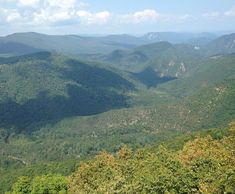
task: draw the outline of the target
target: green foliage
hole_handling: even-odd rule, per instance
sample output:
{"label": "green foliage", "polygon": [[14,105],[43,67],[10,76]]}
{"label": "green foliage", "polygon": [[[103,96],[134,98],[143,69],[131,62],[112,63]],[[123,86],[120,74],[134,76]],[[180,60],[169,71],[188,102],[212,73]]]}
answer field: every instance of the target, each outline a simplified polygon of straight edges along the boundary
{"label": "green foliage", "polygon": [[71,193],[160,193],[195,193],[200,194],[225,193],[233,193],[234,189],[235,159],[234,151],[234,131],[230,131],[230,136],[224,138],[220,140],[214,140],[209,136],[202,138],[199,137],[192,141],[187,142],[179,152],[173,152],[161,146],[157,147],[141,149],[134,152],[127,147],[123,147],[116,155],[112,155],[105,152],[101,153],[94,159],[81,164],[79,170],[70,177],[70,184],[69,189]]}
{"label": "green foliage", "polygon": [[63,176],[57,175],[44,175],[46,176],[36,177],[34,178],[32,182],[32,186],[31,193],[34,194],[47,194],[45,193],[51,194],[55,194],[57,193],[62,194],[66,194],[67,192],[67,180]]}
{"label": "green foliage", "polygon": [[12,194],[29,194],[31,191],[30,184],[31,186],[31,180],[27,177],[20,177],[17,182],[13,185]]}
{"label": "green foliage", "polygon": [[20,177],[18,181],[13,185],[12,192],[11,194],[66,194],[68,189],[68,183],[67,178],[64,177],[60,175],[50,174],[49,175],[39,176],[36,177],[31,180],[27,177]]}
{"label": "green foliage", "polygon": [[[200,134],[195,138],[186,142],[180,150],[175,150],[169,149],[164,146],[150,146],[140,149],[134,151],[127,146],[123,146],[116,154],[111,154],[103,151],[94,158],[81,163],[77,172],[73,173],[68,179],[63,176],[55,174],[36,176],[32,178],[26,177],[20,177],[16,183],[12,186],[12,194],[17,193],[47,194],[54,193],[146,193],[191,193],[200,194],[229,193],[233,193],[234,189],[235,159],[235,145],[234,147],[235,136],[233,124],[231,124],[229,130],[211,130]],[[215,134],[221,131],[222,137],[213,139],[209,134]],[[171,144],[178,143],[174,139]],[[183,141],[186,136],[182,136]]]}
{"label": "green foliage", "polygon": [[64,176],[68,176],[76,170],[78,165],[79,165],[78,160],[70,160],[55,162],[46,162],[38,164],[35,164],[25,165],[19,162],[9,158],[4,158],[2,156],[0,161],[4,164],[1,164],[0,175],[1,179],[0,180],[0,193],[4,193],[4,191],[6,191],[10,190],[14,182],[15,183],[21,176],[27,177],[31,180],[30,181],[34,178],[38,176],[40,177],[47,174],[60,174]]}
{"label": "green foliage", "polygon": [[197,176],[199,181],[199,189],[201,193],[209,194],[210,193],[233,193],[235,189],[234,184],[235,176],[235,169],[234,140],[235,140],[234,131],[231,131],[231,136],[225,137],[221,140],[213,140],[210,136],[203,138],[198,138],[193,141],[186,143],[180,155],[181,160],[183,164],[190,168],[190,170],[194,172]]}

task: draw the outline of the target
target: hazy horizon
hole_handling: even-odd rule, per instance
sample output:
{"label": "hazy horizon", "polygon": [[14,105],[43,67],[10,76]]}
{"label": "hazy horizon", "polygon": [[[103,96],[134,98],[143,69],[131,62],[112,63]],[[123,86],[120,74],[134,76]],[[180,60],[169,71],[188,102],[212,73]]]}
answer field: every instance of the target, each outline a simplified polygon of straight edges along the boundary
{"label": "hazy horizon", "polygon": [[139,37],[146,35],[150,33],[167,33],[186,34],[192,34],[198,35],[202,34],[202,35],[207,33],[219,36],[235,33],[235,30],[230,30],[226,31],[204,31],[206,32],[200,31],[191,31],[193,32],[187,31],[148,31],[141,33],[137,34],[131,33],[124,33],[126,32],[120,33],[102,33],[98,34],[92,33],[76,33],[78,34],[72,33],[51,33],[32,31],[18,31],[7,34],[1,34],[0,37],[4,37],[16,34],[31,33],[46,35],[53,36],[74,36],[72,35],[79,36],[96,37],[100,37],[116,35],[126,35],[130,36]]}

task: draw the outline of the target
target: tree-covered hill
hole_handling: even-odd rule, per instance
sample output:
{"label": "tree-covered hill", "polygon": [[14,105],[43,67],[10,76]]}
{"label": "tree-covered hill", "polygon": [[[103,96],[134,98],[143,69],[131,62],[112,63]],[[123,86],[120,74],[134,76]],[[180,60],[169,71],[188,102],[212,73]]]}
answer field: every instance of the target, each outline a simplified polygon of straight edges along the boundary
{"label": "tree-covered hill", "polygon": [[123,76],[116,72],[93,65],[86,64],[86,63],[61,56],[60,55],[44,52],[25,56],[0,59],[0,86],[1,90],[0,99],[0,126],[6,128],[15,128],[21,131],[25,129],[32,130],[33,124],[48,123],[57,121],[71,116],[88,115],[95,114],[112,109],[129,106],[127,102],[128,98],[124,93],[135,88],[134,84],[124,78]]}
{"label": "tree-covered hill", "polygon": [[140,72],[147,68],[151,68],[162,76],[181,77],[188,73],[190,71],[197,66],[197,62],[204,59],[204,55],[201,48],[193,45],[181,44],[172,44],[168,42],[159,42],[140,46],[128,51],[122,50],[116,50],[105,56],[93,56],[94,60],[100,60],[106,63],[111,66],[125,70],[133,72]]}
{"label": "tree-covered hill", "polygon": [[[143,44],[134,48],[128,50],[118,49],[113,51],[108,54],[98,55],[93,55],[81,56],[87,59],[91,59],[101,61],[107,65],[133,72],[139,72],[143,71],[147,68],[151,68],[155,71],[163,76],[180,77],[184,76],[195,69],[201,62],[210,57],[215,59],[224,55],[234,53],[234,39],[235,41],[234,34],[230,34],[221,36],[216,39],[209,41],[203,44],[197,44],[197,40],[192,40],[188,42],[179,42],[182,44],[175,44],[168,42],[163,39],[159,42],[158,37],[155,42],[150,42],[147,44]],[[154,33],[151,35],[154,36]]]}
{"label": "tree-covered hill", "polygon": [[219,37],[216,39],[210,42],[206,45],[205,52],[209,55],[215,55],[228,54],[235,53],[235,33],[231,33],[233,34],[230,34]]}
{"label": "tree-covered hill", "polygon": [[163,90],[165,90],[173,95],[178,96],[186,96],[190,94],[203,88],[208,87],[214,84],[220,83],[226,80],[235,78],[235,55],[231,54],[227,55],[221,56],[217,58],[208,58],[197,62],[197,65],[183,77],[180,79],[174,80],[173,82],[167,83],[161,86]]}

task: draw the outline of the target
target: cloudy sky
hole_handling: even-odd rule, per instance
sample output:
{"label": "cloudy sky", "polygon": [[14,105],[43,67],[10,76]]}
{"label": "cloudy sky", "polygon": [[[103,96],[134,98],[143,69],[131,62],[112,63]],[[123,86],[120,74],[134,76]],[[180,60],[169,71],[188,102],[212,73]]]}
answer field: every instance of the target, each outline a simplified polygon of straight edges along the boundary
{"label": "cloudy sky", "polygon": [[33,31],[42,33],[55,34],[116,34],[121,33],[140,34],[152,31],[173,31],[196,32],[231,31],[235,31],[235,0],[0,0],[0,35],[4,35],[19,32]]}

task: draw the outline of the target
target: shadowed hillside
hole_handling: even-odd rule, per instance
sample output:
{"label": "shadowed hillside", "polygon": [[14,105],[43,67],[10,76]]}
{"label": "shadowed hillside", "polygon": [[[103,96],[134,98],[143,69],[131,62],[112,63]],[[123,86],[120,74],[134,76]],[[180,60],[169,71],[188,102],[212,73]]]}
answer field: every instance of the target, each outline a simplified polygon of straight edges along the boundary
{"label": "shadowed hillside", "polygon": [[155,87],[160,84],[176,79],[175,77],[166,76],[162,76],[157,72],[150,68],[147,68],[141,72],[137,73],[132,73],[132,75],[143,83],[148,87]]}
{"label": "shadowed hillside", "polygon": [[107,111],[113,109],[128,106],[127,97],[123,92],[130,90],[134,90],[134,85],[116,73],[109,70],[89,65],[79,61],[68,59],[48,53],[39,53],[32,55],[3,59],[0,66],[1,70],[0,79],[1,77],[1,93],[0,97],[1,101],[0,106],[0,126],[7,128],[16,128],[23,131],[26,128],[31,131],[36,126],[38,127],[44,124],[58,121],[67,117],[76,116],[82,116],[95,114]]}

